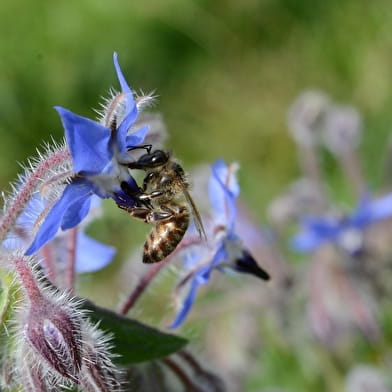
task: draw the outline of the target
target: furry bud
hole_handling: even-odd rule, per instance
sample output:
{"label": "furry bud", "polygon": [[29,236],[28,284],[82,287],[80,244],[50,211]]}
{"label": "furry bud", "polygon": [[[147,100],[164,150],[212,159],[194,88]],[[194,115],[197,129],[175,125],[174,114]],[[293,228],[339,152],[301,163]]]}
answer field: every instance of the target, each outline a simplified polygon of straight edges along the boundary
{"label": "furry bud", "polygon": [[300,96],[293,104],[288,115],[288,123],[291,134],[294,140],[301,146],[311,146],[317,143],[318,139],[317,135],[323,127],[324,119],[329,103],[328,97],[317,91],[307,91]]}
{"label": "furry bud", "polygon": [[335,155],[340,155],[348,151],[356,148],[360,142],[362,126],[360,116],[358,112],[355,108],[334,106],[328,112],[325,123],[325,129],[323,133],[324,141],[327,148]]}
{"label": "furry bud", "polygon": [[80,323],[76,317],[72,314],[70,309],[64,307],[56,306],[43,298],[39,303],[33,303],[29,311],[26,329],[26,335],[29,342],[34,349],[51,367],[61,375],[73,381],[77,381],[77,375],[81,367]]}

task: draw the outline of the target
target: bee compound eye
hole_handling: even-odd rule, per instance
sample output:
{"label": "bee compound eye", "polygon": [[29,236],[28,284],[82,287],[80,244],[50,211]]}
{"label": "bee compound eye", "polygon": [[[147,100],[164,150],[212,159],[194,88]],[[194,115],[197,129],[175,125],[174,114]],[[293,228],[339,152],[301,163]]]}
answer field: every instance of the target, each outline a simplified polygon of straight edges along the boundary
{"label": "bee compound eye", "polygon": [[152,154],[152,163],[156,165],[158,164],[162,164],[168,161],[168,154],[161,150],[157,150]]}

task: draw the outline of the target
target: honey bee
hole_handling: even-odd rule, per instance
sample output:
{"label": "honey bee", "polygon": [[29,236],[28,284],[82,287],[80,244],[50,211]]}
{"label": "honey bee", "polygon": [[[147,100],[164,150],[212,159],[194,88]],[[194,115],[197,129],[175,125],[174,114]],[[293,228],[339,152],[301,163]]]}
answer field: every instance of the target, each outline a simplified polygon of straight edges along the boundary
{"label": "honey bee", "polygon": [[197,229],[201,238],[206,238],[200,215],[192,198],[189,193],[190,184],[183,169],[176,161],[172,160],[169,152],[161,150],[151,151],[151,145],[141,146],[148,151],[136,161],[127,165],[131,169],[145,170],[146,174],[140,193],[130,195],[138,201],[135,206],[125,208],[119,205],[119,207],[125,209],[132,217],[154,225],[144,245],[143,263],[155,263],[161,261],[173,252],[183,237],[188,227],[192,214]]}

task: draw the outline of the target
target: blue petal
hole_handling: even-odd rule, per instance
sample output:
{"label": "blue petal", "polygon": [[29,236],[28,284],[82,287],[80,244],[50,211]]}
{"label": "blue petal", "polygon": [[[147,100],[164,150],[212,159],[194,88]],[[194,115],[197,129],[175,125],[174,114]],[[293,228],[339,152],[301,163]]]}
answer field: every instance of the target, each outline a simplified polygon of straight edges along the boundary
{"label": "blue petal", "polygon": [[223,160],[219,159],[212,166],[212,175],[209,182],[209,195],[214,212],[218,219],[227,224],[230,232],[233,228],[236,212],[235,201],[239,193],[239,187],[235,177],[235,173],[229,173],[229,170]]}
{"label": "blue petal", "polygon": [[365,195],[361,197],[356,208],[352,214],[346,218],[348,225],[350,225],[357,229],[362,229],[366,227],[372,223],[371,199],[369,195],[365,193]]}
{"label": "blue petal", "polygon": [[382,220],[392,217],[392,194],[388,194],[384,196],[383,196],[376,200],[372,201],[369,207],[371,220],[372,222],[376,222]]}
{"label": "blue petal", "polygon": [[124,153],[126,150],[126,136],[129,130],[135,121],[137,117],[138,113],[136,104],[134,100],[132,91],[129,86],[123,74],[119,65],[117,57],[117,53],[114,53],[113,58],[114,63],[118,79],[120,83],[121,89],[125,96],[126,100],[125,115],[123,120],[119,126],[116,135],[116,142],[120,153]]}
{"label": "blue petal", "polygon": [[224,242],[222,242],[219,246],[212,260],[209,265],[209,270],[207,271],[206,272],[204,277],[206,281],[208,280],[213,269],[220,263],[228,259],[228,252],[227,250]]}
{"label": "blue petal", "polygon": [[18,236],[14,235],[11,234],[5,238],[1,244],[1,246],[8,250],[15,251],[19,249],[23,249],[24,248],[26,244],[25,241]]}
{"label": "blue petal", "polygon": [[120,153],[126,153],[127,151],[127,134],[129,130],[135,121],[137,117],[137,112],[136,105],[135,105],[133,110],[129,113],[127,108],[127,113],[124,119],[118,129],[116,133],[116,142]]}
{"label": "blue petal", "polygon": [[211,262],[207,265],[202,266],[193,276],[190,290],[184,302],[180,311],[175,319],[169,328],[176,328],[182,323],[189,312],[195,300],[196,295],[198,286],[207,284],[210,278],[212,271],[218,266],[221,261],[225,260],[227,256],[227,252],[225,248],[223,243],[221,243],[213,258]]}
{"label": "blue petal", "polygon": [[236,172],[230,169],[225,163],[222,159],[218,159],[212,166],[212,172],[215,177],[227,191],[231,194],[233,198],[237,198],[240,192],[240,188],[236,176]]}
{"label": "blue petal", "polygon": [[150,127],[149,126],[145,126],[137,130],[128,136],[126,138],[126,150],[128,150],[133,147],[140,145],[144,140],[146,136],[150,129]]}
{"label": "blue petal", "polygon": [[76,267],[75,265],[76,272],[81,273],[93,272],[101,269],[108,265],[112,260],[116,252],[114,248],[107,245],[101,243],[91,238],[81,231],[78,232],[76,255]]}
{"label": "blue petal", "polygon": [[132,91],[129,86],[123,74],[118,62],[118,56],[116,52],[114,52],[113,56],[113,60],[117,76],[120,83],[121,89],[123,93],[128,94],[126,93],[131,93],[132,95]]}
{"label": "blue petal", "polygon": [[[86,184],[79,184],[83,181],[77,181],[79,182],[67,185],[60,199],[55,203],[43,222],[40,227],[32,243],[25,254],[30,255],[36,252],[44,245],[52,239],[56,234],[62,223],[64,215],[67,213],[68,209],[72,207],[75,203],[79,205],[83,201],[90,197],[88,190],[91,188]],[[72,221],[69,216],[68,222]]]}
{"label": "blue petal", "polygon": [[81,116],[75,114],[61,107],[55,107],[61,118],[65,131],[66,140],[73,159],[73,170],[77,173],[82,173],[88,175],[95,175],[100,173],[111,160],[113,155],[109,147],[111,134],[110,130],[102,126],[96,122]]}
{"label": "blue petal", "polygon": [[195,279],[192,282],[191,287],[187,296],[183,304],[181,309],[170,326],[168,328],[172,329],[176,328],[181,325],[184,321],[189,312],[192,307],[196,297],[197,291],[197,289],[200,283]]}
{"label": "blue petal", "polygon": [[41,214],[45,207],[47,203],[39,192],[35,192],[31,197],[29,201],[24,209],[22,213],[18,218],[16,224],[20,226],[25,229],[31,230],[35,223],[36,218]]}
{"label": "blue petal", "polygon": [[92,194],[90,189],[86,189],[86,193],[85,197],[81,197],[80,199],[74,201],[69,207],[65,213],[62,220],[61,227],[62,230],[66,230],[76,226],[86,217],[90,209],[91,199]]}
{"label": "blue petal", "polygon": [[303,223],[304,229],[291,239],[291,247],[298,252],[310,252],[318,248],[324,242],[336,240],[340,234],[344,229],[347,224],[343,221],[339,222],[333,219],[322,217],[323,218],[308,217],[303,220],[302,225]]}
{"label": "blue petal", "polygon": [[322,243],[327,240],[310,232],[305,231],[298,234],[293,237],[290,241],[290,247],[294,250],[298,252],[311,252],[317,249]]}

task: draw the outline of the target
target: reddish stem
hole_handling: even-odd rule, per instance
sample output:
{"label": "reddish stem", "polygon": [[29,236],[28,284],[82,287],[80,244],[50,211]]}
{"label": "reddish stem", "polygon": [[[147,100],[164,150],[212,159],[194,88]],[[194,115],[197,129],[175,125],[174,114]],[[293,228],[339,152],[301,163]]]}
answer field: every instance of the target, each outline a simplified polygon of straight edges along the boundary
{"label": "reddish stem", "polygon": [[211,372],[205,370],[191,353],[185,349],[181,349],[175,354],[181,357],[189,366],[193,371],[197,377],[201,377],[203,381],[203,386],[207,382],[209,386],[209,389],[218,391],[224,390],[224,383],[222,379],[218,376]]}
{"label": "reddish stem", "polygon": [[355,150],[352,150],[345,153],[340,156],[340,161],[344,171],[357,198],[359,198],[363,193],[366,187],[365,181],[363,176],[363,172],[357,155]]}
{"label": "reddish stem", "polygon": [[46,271],[46,275],[50,282],[54,284],[56,284],[56,269],[54,265],[53,254],[51,244],[47,244],[42,247],[41,252],[44,258],[44,262]]}
{"label": "reddish stem", "polygon": [[204,372],[204,370],[192,354],[188,351],[184,349],[180,350],[176,353],[176,354],[183,358],[190,366],[194,371],[197,374],[203,374]]}
{"label": "reddish stem", "polygon": [[7,234],[14,225],[19,215],[25,207],[31,196],[47,173],[55,167],[63,163],[71,157],[67,148],[63,148],[55,152],[40,163],[29,176],[8,207],[0,222],[0,242],[2,242]]}
{"label": "reddish stem", "polygon": [[67,249],[66,275],[66,286],[71,293],[74,291],[75,279],[75,270],[76,258],[77,236],[77,228],[75,227],[70,229],[68,234]]}
{"label": "reddish stem", "polygon": [[31,268],[26,259],[22,256],[16,256],[13,260],[16,270],[20,278],[25,291],[30,301],[30,302],[34,303],[38,300],[42,298],[42,295],[38,286],[36,279],[33,274]]}
{"label": "reddish stem", "polygon": [[202,392],[204,391],[192,382],[192,381],[186,373],[176,362],[169,358],[165,358],[161,359],[162,364],[163,363],[174,373],[179,380],[184,386],[186,391],[191,392]]}
{"label": "reddish stem", "polygon": [[199,243],[202,241],[199,237],[193,237],[186,240],[183,240],[173,252],[163,261],[159,263],[152,266],[148,271],[140,280],[136,287],[132,291],[125,302],[120,308],[119,313],[123,315],[127,314],[147,288],[151,282],[166,265],[181,251],[185,248]]}

